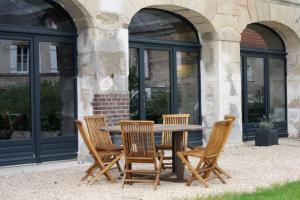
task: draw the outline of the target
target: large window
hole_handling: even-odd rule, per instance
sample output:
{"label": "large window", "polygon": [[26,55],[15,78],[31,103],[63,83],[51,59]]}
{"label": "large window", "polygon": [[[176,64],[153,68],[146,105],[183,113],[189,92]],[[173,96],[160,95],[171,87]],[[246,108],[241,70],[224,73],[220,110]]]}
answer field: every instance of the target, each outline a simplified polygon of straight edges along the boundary
{"label": "large window", "polygon": [[286,102],[286,66],[285,62],[286,54],[284,44],[278,34],[271,29],[262,25],[256,24],[251,24],[242,32],[241,47],[243,78],[243,117],[244,139],[247,140],[252,139],[260,121],[264,118],[273,120],[281,135],[287,135]]}
{"label": "large window", "polygon": [[[198,40],[197,34],[193,26],[185,19],[171,13],[160,10],[152,9],[144,9],[137,13],[133,18],[129,27],[130,42],[129,59],[129,80],[130,102],[130,113],[131,119],[144,119],[153,120],[157,123],[162,123],[162,114],[173,113],[187,113],[191,114],[190,123],[197,124],[201,123],[200,98],[200,51],[201,47]],[[190,137],[190,141],[195,143],[200,142],[200,137],[198,133]]]}
{"label": "large window", "polygon": [[49,1],[37,0],[9,0],[0,2],[0,116],[0,165],[27,162],[40,162],[46,160],[64,159],[76,156],[77,148],[77,136],[74,121],[76,117],[76,39],[76,29],[69,15],[59,6]]}

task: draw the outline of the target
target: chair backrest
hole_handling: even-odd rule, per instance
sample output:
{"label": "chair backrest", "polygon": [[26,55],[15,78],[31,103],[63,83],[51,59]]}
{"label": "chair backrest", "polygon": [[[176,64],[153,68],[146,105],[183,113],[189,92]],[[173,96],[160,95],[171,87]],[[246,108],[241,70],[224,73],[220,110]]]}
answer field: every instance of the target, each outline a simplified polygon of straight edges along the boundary
{"label": "chair backrest", "polygon": [[[224,118],[224,120],[230,120],[231,124],[231,130],[236,119],[236,117],[231,115],[225,115]],[[229,134],[228,134],[226,139],[225,140],[224,145],[225,145],[230,135],[231,131],[230,130]]]}
{"label": "chair backrest", "polygon": [[110,135],[108,131],[100,131],[100,128],[106,127],[107,126],[106,122],[106,118],[104,116],[96,115],[94,116],[84,116],[87,126],[90,137],[93,144],[97,149],[109,149],[113,144]]}
{"label": "chair backrest", "polygon": [[154,139],[154,134],[153,130],[154,122],[152,121],[144,121],[128,120],[127,120],[120,121],[122,136],[123,145],[124,145],[125,158],[129,157],[134,158],[142,157],[145,158],[151,158],[156,159],[156,153]]}
{"label": "chair backrest", "polygon": [[222,151],[222,150],[231,131],[232,125],[232,120],[225,120],[223,121],[215,122],[212,132],[210,136],[206,147],[204,153],[204,157],[205,159],[209,159],[211,162],[215,162],[219,156]]}
{"label": "chair backrest", "polygon": [[80,134],[84,141],[89,151],[89,152],[91,155],[95,160],[99,160],[101,158],[99,158],[96,150],[93,144],[92,143],[91,139],[86,128],[84,127],[83,123],[79,120],[75,120],[75,123],[78,129]]}
{"label": "chair backrest", "polygon": [[[166,114],[162,115],[163,120],[163,124],[188,124],[189,122],[189,120],[190,114]],[[172,133],[168,131],[166,131],[162,133],[162,144],[171,144],[172,142]],[[184,135],[183,141],[183,145],[186,146],[187,146],[188,135],[187,132]]]}

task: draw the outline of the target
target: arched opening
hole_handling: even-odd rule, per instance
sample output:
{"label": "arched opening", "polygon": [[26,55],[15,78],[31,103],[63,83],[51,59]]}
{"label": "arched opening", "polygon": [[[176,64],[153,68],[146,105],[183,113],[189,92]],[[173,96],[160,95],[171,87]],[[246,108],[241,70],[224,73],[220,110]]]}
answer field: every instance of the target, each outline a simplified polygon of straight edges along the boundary
{"label": "arched opening", "polygon": [[[162,123],[162,114],[173,113],[189,113],[191,116],[190,123],[197,124],[201,123],[200,76],[200,56],[201,44],[200,46],[197,32],[193,25],[184,18],[168,11],[157,9],[143,9],[134,15],[129,26],[129,43],[130,47],[129,54],[129,80],[130,102],[130,119],[142,119],[153,120],[157,123]],[[201,134],[190,134],[190,143],[196,143],[201,141]]]}
{"label": "arched opening", "polygon": [[281,136],[287,136],[287,108],[286,85],[286,52],[284,42],[277,33],[271,29],[261,24],[251,24],[246,27],[241,36],[241,54],[243,99],[243,140],[252,140],[256,131],[259,126],[259,122],[264,118],[272,120],[276,128],[278,129]]}
{"label": "arched opening", "polygon": [[76,95],[76,46],[77,30],[70,16],[57,4],[52,1],[44,0],[12,0],[0,2],[0,114],[0,165],[39,162],[76,157],[77,147],[77,136],[73,122],[77,115]]}

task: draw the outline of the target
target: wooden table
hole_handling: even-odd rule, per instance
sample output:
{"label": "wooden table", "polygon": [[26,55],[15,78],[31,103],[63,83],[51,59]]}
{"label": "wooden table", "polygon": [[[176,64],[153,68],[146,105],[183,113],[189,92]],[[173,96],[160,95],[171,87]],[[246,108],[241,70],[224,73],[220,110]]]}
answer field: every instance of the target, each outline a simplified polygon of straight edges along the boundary
{"label": "wooden table", "polygon": [[[177,157],[176,152],[181,151],[182,151],[183,147],[183,132],[191,132],[203,130],[203,126],[199,125],[190,125],[192,124],[186,125],[173,125],[155,124],[154,127],[154,132],[157,133],[161,133],[165,131],[169,131],[172,132],[172,151],[173,169],[173,173],[175,173],[178,182],[184,182],[184,167],[182,161]],[[104,131],[108,131],[112,133],[121,133],[121,128],[118,124],[117,126],[110,126],[106,128],[102,128],[99,130]]]}

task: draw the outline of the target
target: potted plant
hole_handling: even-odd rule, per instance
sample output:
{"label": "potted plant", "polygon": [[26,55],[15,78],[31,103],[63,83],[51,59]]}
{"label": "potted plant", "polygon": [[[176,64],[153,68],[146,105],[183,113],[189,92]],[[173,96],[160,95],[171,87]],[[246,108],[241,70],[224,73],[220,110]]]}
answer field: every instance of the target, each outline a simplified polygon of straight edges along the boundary
{"label": "potted plant", "polygon": [[255,146],[263,146],[278,145],[278,131],[275,127],[274,129],[273,117],[271,115],[268,120],[265,116],[264,116],[259,124],[259,127],[256,132],[255,137]]}

